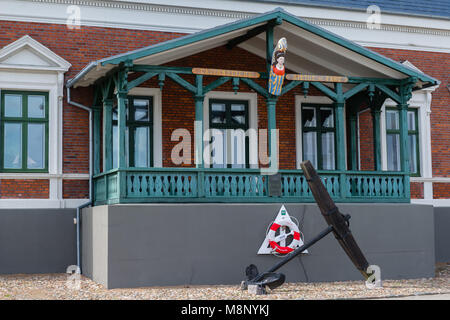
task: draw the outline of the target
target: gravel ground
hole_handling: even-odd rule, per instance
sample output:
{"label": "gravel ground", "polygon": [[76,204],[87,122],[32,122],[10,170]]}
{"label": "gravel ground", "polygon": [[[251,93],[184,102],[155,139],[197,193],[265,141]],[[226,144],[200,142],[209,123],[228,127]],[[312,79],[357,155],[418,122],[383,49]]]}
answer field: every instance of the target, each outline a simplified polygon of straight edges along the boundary
{"label": "gravel ground", "polygon": [[80,289],[71,288],[67,283],[68,276],[64,274],[26,275],[0,275],[0,300],[37,299],[65,300],[92,299],[112,300],[143,299],[150,300],[209,299],[213,300],[220,299],[235,300],[248,299],[335,299],[368,298],[450,293],[450,263],[437,265],[435,278],[404,280],[383,280],[383,289],[367,289],[362,281],[335,282],[329,283],[287,283],[264,296],[256,296],[240,290],[238,286],[225,285],[221,286],[194,286],[172,287],[155,287],[132,289],[113,289],[109,290],[85,277],[81,277]]}

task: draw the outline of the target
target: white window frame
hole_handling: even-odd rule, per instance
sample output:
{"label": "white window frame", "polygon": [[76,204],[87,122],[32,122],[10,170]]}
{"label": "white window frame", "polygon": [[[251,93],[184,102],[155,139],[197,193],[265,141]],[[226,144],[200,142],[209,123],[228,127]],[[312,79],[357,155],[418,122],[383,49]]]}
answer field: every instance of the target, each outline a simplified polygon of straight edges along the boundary
{"label": "white window frame", "polygon": [[153,140],[153,148],[152,152],[153,160],[153,167],[159,168],[163,166],[162,157],[162,94],[160,88],[155,88],[135,87],[128,92],[128,95],[132,96],[136,96],[153,97],[153,130],[152,134]]}
{"label": "white window frame", "polygon": [[[258,132],[258,125],[257,102],[257,94],[249,92],[238,92],[210,91],[205,96],[203,106],[203,127],[204,135],[209,129],[209,100],[212,99],[235,100],[244,100],[248,101],[249,115],[249,129],[255,130],[255,132]],[[259,168],[258,153],[258,139],[254,140],[255,139],[249,139],[249,160],[250,168],[255,169]],[[205,168],[209,168],[210,166],[208,162],[205,162]]]}
{"label": "white window frame", "polygon": [[[303,160],[302,139],[303,134],[302,129],[302,117],[301,112],[302,108],[302,104],[331,104],[335,102],[328,97],[324,96],[308,96],[305,98],[304,96],[296,95],[295,98],[295,110],[296,146],[296,168],[301,169],[300,165]],[[346,106],[344,108],[344,128],[346,128],[346,111],[347,113]],[[345,140],[344,138],[345,150],[347,147],[347,134],[345,131]],[[347,151],[345,154],[345,161],[347,164]],[[335,156],[337,156],[336,154],[338,150],[335,148]],[[334,117],[336,117],[336,113],[334,111]]]}

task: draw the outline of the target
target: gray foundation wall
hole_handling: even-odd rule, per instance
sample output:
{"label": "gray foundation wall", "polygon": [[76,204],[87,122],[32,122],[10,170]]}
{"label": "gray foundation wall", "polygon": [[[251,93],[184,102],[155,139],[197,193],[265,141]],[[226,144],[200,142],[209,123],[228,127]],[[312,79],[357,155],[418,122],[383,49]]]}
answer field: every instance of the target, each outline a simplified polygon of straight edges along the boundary
{"label": "gray foundation wall", "polygon": [[434,207],[435,219],[435,235],[436,257],[436,262],[450,262],[450,207]]}
{"label": "gray foundation wall", "polygon": [[76,209],[0,209],[0,274],[43,273],[65,273],[68,266],[76,264],[76,226],[73,221],[76,214]]}
{"label": "gray foundation wall", "polygon": [[[82,217],[82,267],[83,273],[109,288],[173,285],[228,284],[238,284],[243,280],[245,267],[251,263],[255,263],[262,272],[280,260],[276,257],[256,255],[264,239],[267,228],[278,212],[280,204],[144,204],[140,205],[122,205],[100,206],[83,210]],[[339,204],[340,211],[351,215],[351,230],[370,263],[380,266],[382,279],[396,279],[434,277],[435,246],[433,206],[408,204]],[[281,269],[289,282],[303,282],[361,280],[361,276],[332,235],[328,236],[309,249],[309,254],[293,260]],[[297,218],[306,240],[310,239],[327,226],[315,204],[289,204],[285,205],[290,215]]]}

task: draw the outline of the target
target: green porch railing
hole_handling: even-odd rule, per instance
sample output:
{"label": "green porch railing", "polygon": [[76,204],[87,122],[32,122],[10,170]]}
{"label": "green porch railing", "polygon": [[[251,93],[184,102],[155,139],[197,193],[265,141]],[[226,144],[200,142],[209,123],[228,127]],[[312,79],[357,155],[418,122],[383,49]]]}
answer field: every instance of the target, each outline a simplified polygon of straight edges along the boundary
{"label": "green porch railing", "polygon": [[[270,196],[268,190],[268,176],[263,174],[257,169],[209,169],[187,168],[128,168],[123,170],[115,169],[94,176],[93,180],[94,188],[94,205],[126,203],[169,202],[314,202],[306,180],[301,170],[280,170],[281,180],[281,196],[277,197]],[[410,198],[409,189],[409,175],[400,172],[338,171],[319,171],[323,183],[334,200],[338,202],[409,202]]]}

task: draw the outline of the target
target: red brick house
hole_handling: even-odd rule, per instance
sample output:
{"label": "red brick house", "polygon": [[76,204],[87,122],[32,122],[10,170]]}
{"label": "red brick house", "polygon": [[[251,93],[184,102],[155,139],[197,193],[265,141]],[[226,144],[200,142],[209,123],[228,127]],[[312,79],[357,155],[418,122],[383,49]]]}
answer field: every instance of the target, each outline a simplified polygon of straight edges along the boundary
{"label": "red brick house", "polygon": [[[381,13],[365,4],[360,7],[308,1],[221,1],[187,4],[177,1],[155,5],[147,1],[8,1],[1,18],[0,57],[1,123],[0,160],[0,209],[74,209],[87,204],[96,206],[132,203],[190,202],[281,203],[312,202],[311,196],[302,186],[300,162],[311,160],[326,179],[328,189],[338,202],[427,204],[441,208],[440,218],[450,205],[450,122],[449,118],[450,24],[448,9],[414,3],[407,9],[381,1],[374,1]],[[195,121],[200,121],[200,130],[253,129],[278,129],[282,197],[272,198],[263,186],[267,181],[258,170],[267,166],[257,153],[268,145],[266,136],[253,140],[238,136],[233,144],[225,138],[210,165],[199,159],[207,143],[196,143],[201,137],[195,129]],[[284,94],[277,99],[265,95],[270,48],[281,36],[288,39],[286,70],[292,74],[346,76],[348,82],[339,84],[303,80],[286,82]],[[253,80],[244,74],[232,77],[193,73],[192,68],[224,69],[258,73],[259,79]],[[175,162],[172,155],[181,138],[175,132],[185,128],[191,135],[192,145],[183,151],[183,163]]]}

